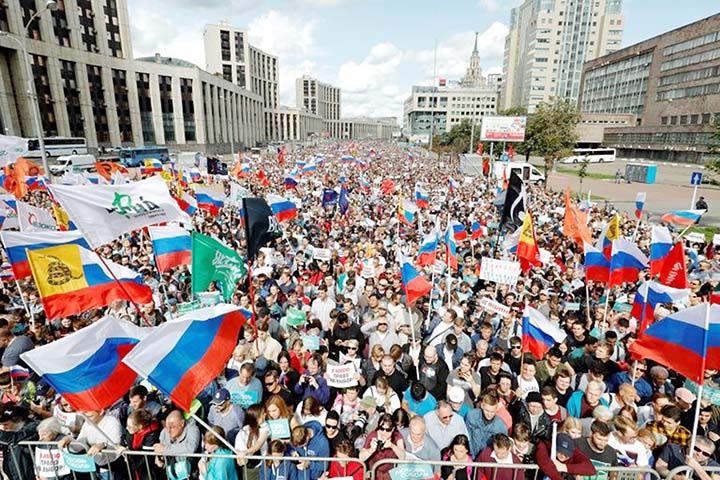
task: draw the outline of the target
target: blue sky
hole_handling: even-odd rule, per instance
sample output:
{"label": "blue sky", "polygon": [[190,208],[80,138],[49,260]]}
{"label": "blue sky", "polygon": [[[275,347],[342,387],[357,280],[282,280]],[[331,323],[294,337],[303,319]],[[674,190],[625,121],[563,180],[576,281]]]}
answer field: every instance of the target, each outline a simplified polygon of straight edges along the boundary
{"label": "blue sky", "polygon": [[[205,25],[222,21],[250,30],[250,43],[279,56],[281,104],[294,105],[294,80],[303,74],[308,74],[343,88],[343,116],[372,115],[378,116],[393,115],[401,121],[403,100],[409,95],[411,85],[430,82],[433,74],[433,51],[437,42],[437,74],[439,78],[457,79],[463,75],[472,47],[475,31],[480,32],[479,49],[484,73],[501,71],[504,41],[511,8],[522,0],[157,0],[153,2],[128,0],[135,56],[144,56],[156,53],[185,59],[205,68],[202,33]],[[688,0],[683,3],[670,0],[624,0],[625,29],[623,47],[719,12],[718,0]]]}

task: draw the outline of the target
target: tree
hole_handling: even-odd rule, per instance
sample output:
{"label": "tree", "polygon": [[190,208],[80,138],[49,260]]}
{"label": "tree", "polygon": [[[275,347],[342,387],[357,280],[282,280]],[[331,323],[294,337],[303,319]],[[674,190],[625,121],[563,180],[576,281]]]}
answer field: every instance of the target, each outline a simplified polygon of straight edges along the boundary
{"label": "tree", "polygon": [[433,151],[439,154],[448,153],[453,153],[458,154],[467,153],[469,148],[472,126],[470,120],[463,120],[460,124],[453,127],[451,131],[436,135],[433,139]]}
{"label": "tree", "polygon": [[583,180],[586,176],[587,174],[587,170],[589,162],[589,157],[586,155],[582,161],[582,163],[578,171],[578,175],[580,184],[580,193],[582,193],[582,186]]}
{"label": "tree", "polygon": [[535,112],[528,117],[525,140],[519,147],[527,154],[533,154],[543,156],[546,176],[556,158],[569,155],[574,148],[577,138],[575,128],[580,119],[580,115],[576,106],[564,99],[556,99],[551,103],[544,102],[539,104]]}
{"label": "tree", "polygon": [[720,157],[716,154],[720,154],[720,115],[716,115],[714,121],[714,131],[710,138],[711,142],[708,146],[710,153],[715,154],[707,163],[706,166],[709,170],[716,174],[720,174]]}

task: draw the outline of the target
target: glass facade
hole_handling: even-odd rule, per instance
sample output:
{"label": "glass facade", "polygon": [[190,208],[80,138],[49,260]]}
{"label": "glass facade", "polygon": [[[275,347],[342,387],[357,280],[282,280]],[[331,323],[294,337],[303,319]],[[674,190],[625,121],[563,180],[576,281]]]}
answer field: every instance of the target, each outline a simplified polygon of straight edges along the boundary
{"label": "glass facade", "polygon": [[110,142],[109,129],[102,77],[102,67],[91,65],[87,65],[87,78],[88,82],[97,139],[99,144]]}
{"label": "glass facade", "polygon": [[70,31],[67,20],[65,4],[64,0],[57,0],[58,9],[51,12],[51,16],[54,34],[59,45],[66,47],[70,47]]}
{"label": "glass facade", "polygon": [[148,73],[136,72],[136,83],[142,131],[143,135],[144,145],[152,145],[156,143],[152,114],[152,105],[150,91],[150,77]]}
{"label": "glass facade", "polygon": [[111,55],[122,59],[123,55],[118,14],[117,0],[105,0],[105,4],[103,8],[105,17],[105,25],[107,33],[107,44]]}
{"label": "glass facade", "polygon": [[174,117],[174,108],[172,96],[172,77],[160,75],[159,77],[160,102],[162,115],[163,130],[166,143],[175,142]]}
{"label": "glass facade", "polygon": [[94,24],[95,13],[92,8],[92,0],[76,0],[78,10],[81,38],[83,45],[88,52],[99,52],[97,45],[97,33]]}
{"label": "glass facade", "polygon": [[84,121],[81,107],[79,90],[77,85],[76,66],[75,62],[65,61],[61,61],[61,76],[63,84],[63,92],[65,99],[69,124],[71,135],[75,137],[85,137]]}
{"label": "glass facade", "polygon": [[50,84],[48,76],[47,61],[47,57],[36,55],[31,55],[32,61],[31,60],[37,98],[44,134],[48,136],[57,136],[57,123],[54,108],[54,101],[51,95]]}
{"label": "glass facade", "polygon": [[581,111],[593,113],[629,113],[641,115],[644,108],[648,85],[649,70],[653,55],[652,51],[630,57],[617,62],[602,66],[586,72],[582,95]]}
{"label": "glass facade", "polygon": [[112,69],[112,74],[114,94],[118,119],[118,123],[121,142],[133,142],[133,137],[129,103],[127,81],[127,72],[123,70]]}

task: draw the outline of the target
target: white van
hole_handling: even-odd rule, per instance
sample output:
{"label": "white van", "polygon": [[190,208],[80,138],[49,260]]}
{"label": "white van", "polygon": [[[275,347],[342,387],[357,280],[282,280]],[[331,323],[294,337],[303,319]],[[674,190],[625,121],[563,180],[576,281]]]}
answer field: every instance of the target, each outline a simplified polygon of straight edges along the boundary
{"label": "white van", "polygon": [[508,162],[496,161],[494,164],[494,173],[499,182],[503,180],[503,172],[505,169],[506,178],[509,180],[513,171],[517,173],[525,182],[532,183],[544,183],[546,179],[544,174],[532,164],[525,162]]}
{"label": "white van", "polygon": [[59,156],[53,164],[48,167],[53,175],[61,175],[67,171],[74,172],[92,170],[95,166],[96,160],[94,156],[89,154],[77,155]]}

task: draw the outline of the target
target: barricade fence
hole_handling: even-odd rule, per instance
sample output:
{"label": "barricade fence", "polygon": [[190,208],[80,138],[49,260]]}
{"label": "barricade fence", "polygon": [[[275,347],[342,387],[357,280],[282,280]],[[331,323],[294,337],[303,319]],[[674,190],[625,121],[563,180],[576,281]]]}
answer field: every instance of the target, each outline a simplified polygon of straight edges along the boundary
{"label": "barricade fence", "polygon": [[[536,464],[503,464],[495,463],[384,459],[374,462],[370,471],[366,470],[364,463],[352,458],[261,455],[211,454],[203,453],[176,455],[160,455],[150,450],[123,450],[105,449],[93,458],[83,454],[74,454],[65,449],[59,449],[56,442],[25,441],[18,444],[18,448],[10,448],[3,462],[12,462],[10,468],[15,478],[29,479],[28,471],[37,479],[47,480],[82,480],[90,478],[108,480],[152,480],[197,478],[201,462],[209,463],[213,459],[231,459],[237,467],[240,479],[253,479],[262,478],[285,478],[290,467],[288,462],[323,462],[323,472],[328,472],[331,461],[346,465],[353,461],[353,466],[347,473],[346,477],[353,477],[357,468],[362,472],[362,478],[373,480],[387,477],[387,471],[395,469],[393,478],[412,480],[431,479],[445,467],[450,467],[450,471],[463,468],[470,469],[469,479],[488,480],[542,480],[544,475]],[[628,480],[673,480],[677,475],[684,476],[692,469],[682,465],[670,471],[667,477],[662,477],[655,469],[638,467],[596,467],[597,479]],[[298,469],[297,480],[317,480],[317,475],[312,474],[307,467]],[[711,475],[720,475],[720,467],[707,467],[702,470]]]}

